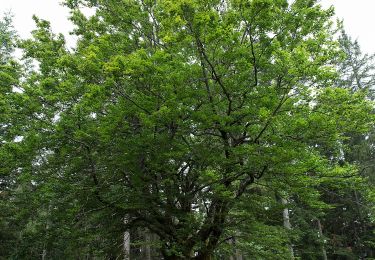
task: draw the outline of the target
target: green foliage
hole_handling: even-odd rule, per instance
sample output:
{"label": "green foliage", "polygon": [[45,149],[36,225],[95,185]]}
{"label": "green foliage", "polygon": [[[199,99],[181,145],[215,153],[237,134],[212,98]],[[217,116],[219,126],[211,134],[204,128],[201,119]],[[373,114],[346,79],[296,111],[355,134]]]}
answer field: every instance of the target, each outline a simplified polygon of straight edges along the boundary
{"label": "green foliage", "polygon": [[[359,257],[370,258],[375,256],[375,249],[373,244],[374,236],[373,232],[374,226],[374,204],[375,200],[371,196],[374,183],[374,169],[373,165],[374,151],[374,126],[371,127],[359,132],[345,131],[346,141],[345,139],[341,157],[342,162],[351,163],[356,165],[358,169],[357,173],[353,172],[356,177],[356,181],[352,181],[353,178],[348,179],[345,186],[332,185],[324,187],[324,200],[336,206],[326,214],[324,224],[326,227],[326,233],[330,240],[328,244],[329,250],[331,257],[345,257],[349,259],[355,259]],[[347,89],[362,99],[373,100],[374,80],[374,56],[365,54],[363,55],[357,42],[353,40],[342,30],[339,40],[340,46],[344,54],[344,59],[340,62],[338,67],[340,76],[336,82],[336,85],[342,88]],[[373,108],[372,111],[365,116],[373,117]],[[362,128],[353,124],[355,128]]]}
{"label": "green foliage", "polygon": [[[312,223],[337,205],[325,197],[324,189],[341,191],[362,185],[363,181],[354,165],[342,161],[342,153],[350,136],[368,132],[373,123],[372,105],[362,94],[335,87],[337,73],[334,66],[340,51],[333,38],[332,9],[324,10],[314,1],[306,0],[289,1],[240,0],[224,1],[208,0],[116,1],[65,1],[71,10],[78,42],[74,50],[67,50],[63,36],[53,34],[47,21],[34,18],[37,26],[30,39],[19,42],[25,58],[38,66],[25,70],[21,93],[10,92],[12,84],[19,82],[20,74],[9,66],[0,73],[9,105],[3,106],[9,116],[0,119],[9,136],[1,147],[0,158],[6,158],[4,171],[10,178],[4,226],[13,230],[15,246],[10,255],[16,258],[91,258],[123,258],[123,233],[128,230],[133,238],[142,231],[139,240],[133,239],[132,254],[138,257],[144,251],[142,237],[151,234],[157,236],[154,255],[166,259],[209,259],[213,257],[230,257],[234,248],[250,259],[286,259],[291,257],[290,246],[295,243],[297,256],[306,259],[318,259],[323,242]],[[283,227],[283,213],[289,207],[295,229],[289,230]],[[95,16],[85,17],[79,9],[81,5],[96,8]],[[312,242],[311,253],[303,244],[305,238]],[[288,199],[288,204],[280,204],[279,197]],[[16,136],[23,138],[20,142],[13,141]],[[13,228],[11,223],[18,223],[19,227]]]}

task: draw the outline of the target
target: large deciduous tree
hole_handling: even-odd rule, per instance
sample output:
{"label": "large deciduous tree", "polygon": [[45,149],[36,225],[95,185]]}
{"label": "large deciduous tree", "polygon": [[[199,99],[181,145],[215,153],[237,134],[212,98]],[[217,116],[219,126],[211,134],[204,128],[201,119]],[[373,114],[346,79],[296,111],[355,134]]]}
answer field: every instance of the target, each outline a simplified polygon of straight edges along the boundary
{"label": "large deciduous tree", "polygon": [[[39,28],[33,32],[33,38],[21,44],[27,58],[37,60],[37,69],[30,71],[23,86],[24,106],[23,112],[27,118],[23,123],[22,143],[34,158],[18,170],[33,193],[34,210],[25,233],[38,244],[39,252],[34,248],[24,251],[49,257],[116,257],[122,254],[123,233],[134,234],[144,229],[158,237],[157,247],[164,259],[210,259],[229,233],[241,212],[251,213],[252,205],[262,211],[273,199],[263,204],[254,199],[264,192],[259,187],[265,185],[286,195],[298,194],[298,199],[313,207],[319,204],[319,184],[334,176],[345,176],[355,170],[347,165],[339,165],[337,160],[342,150],[344,133],[365,131],[370,121],[370,106],[360,93],[353,94],[344,89],[330,87],[336,80],[335,63],[338,51],[331,20],[333,9],[324,10],[313,0],[297,0],[290,4],[285,0],[180,0],[176,1],[106,0],[77,1],[71,0],[65,3],[73,10],[71,19],[76,26],[75,33],[79,38],[77,47],[69,52],[62,36],[52,34],[48,22],[35,18]],[[273,253],[278,252],[286,257],[290,254],[288,239],[283,239]],[[253,217],[258,217],[248,234],[256,235],[265,225],[254,212]],[[79,6],[95,7],[95,14],[89,18],[80,13]],[[274,236],[280,236],[281,231],[275,227]]]}

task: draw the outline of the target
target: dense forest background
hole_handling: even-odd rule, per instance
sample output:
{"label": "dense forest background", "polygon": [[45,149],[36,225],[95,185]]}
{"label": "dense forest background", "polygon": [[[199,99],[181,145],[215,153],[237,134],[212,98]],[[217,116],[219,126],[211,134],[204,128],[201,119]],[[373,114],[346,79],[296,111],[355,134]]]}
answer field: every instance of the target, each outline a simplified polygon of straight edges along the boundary
{"label": "dense forest background", "polygon": [[[66,47],[64,36],[53,34],[48,22],[34,17],[37,28],[30,39],[19,39],[12,26],[11,15],[5,14],[0,24],[0,259],[247,259],[375,259],[375,138],[374,113],[375,56],[362,53],[359,44],[347,35],[341,23],[333,20],[334,8],[325,10],[314,0],[145,0],[67,0],[78,41],[74,48]],[[95,15],[87,17],[80,11],[82,7],[96,9]],[[15,55],[16,49],[22,53],[22,57]]]}

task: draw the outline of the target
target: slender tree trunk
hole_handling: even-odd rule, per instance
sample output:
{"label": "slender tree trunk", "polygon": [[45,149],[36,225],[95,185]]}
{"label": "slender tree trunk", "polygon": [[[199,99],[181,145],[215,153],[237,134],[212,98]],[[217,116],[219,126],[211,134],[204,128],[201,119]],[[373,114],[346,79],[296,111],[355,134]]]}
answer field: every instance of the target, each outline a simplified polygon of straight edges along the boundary
{"label": "slender tree trunk", "polygon": [[242,260],[243,258],[241,251],[237,248],[236,247],[236,240],[237,239],[233,238],[230,240],[230,244],[233,246],[234,250],[234,255],[232,255],[230,256],[230,260]]}
{"label": "slender tree trunk", "polygon": [[[123,246],[124,260],[130,260],[130,232],[131,231],[127,230],[124,232],[123,239]],[[124,219],[124,224],[127,224],[128,221],[126,217]]]}
{"label": "slender tree trunk", "polygon": [[[52,207],[50,203],[47,210],[47,218],[46,222],[45,229],[46,234],[48,234],[50,226],[50,222],[49,215],[50,217],[51,207]],[[42,260],[45,260],[47,256],[47,244],[46,246],[47,242],[45,240],[43,244],[42,256]]]}
{"label": "slender tree trunk", "polygon": [[[288,209],[286,205],[288,204],[288,200],[280,196],[278,196],[281,203],[284,206],[283,211],[283,225],[287,230],[291,230],[292,228],[290,221],[289,209]],[[294,252],[292,243],[290,243],[289,246],[290,253],[291,255],[291,259],[294,259]]]}
{"label": "slender tree trunk", "polygon": [[[283,224],[286,229],[291,230],[291,226],[289,213],[289,209],[286,207],[283,210]],[[281,198],[280,200],[282,204],[282,205],[286,206],[287,204],[288,203],[286,199],[285,198]]]}
{"label": "slender tree trunk", "polygon": [[156,247],[151,244],[156,243],[159,241],[159,237],[156,234],[150,233],[150,243],[151,241],[150,249],[151,259],[160,259],[161,257],[160,252]]}
{"label": "slender tree trunk", "polygon": [[42,254],[42,260],[45,260],[46,259],[47,251],[46,249],[43,249]]}
{"label": "slender tree trunk", "polygon": [[[323,236],[322,226],[321,223],[319,219],[315,220],[317,221],[317,223],[319,234],[322,238]],[[323,260],[328,260],[326,250],[324,244],[322,246],[322,252]]]}
{"label": "slender tree trunk", "polygon": [[151,260],[151,251],[152,235],[147,231],[149,230],[143,230],[144,245],[142,247],[142,251],[143,259],[146,260]]}
{"label": "slender tree trunk", "polygon": [[123,240],[123,246],[124,256],[124,260],[130,260],[130,233],[129,231],[125,231],[124,233]]}
{"label": "slender tree trunk", "polygon": [[236,253],[235,258],[237,260],[243,260],[243,256],[240,250],[238,249],[236,249]]}

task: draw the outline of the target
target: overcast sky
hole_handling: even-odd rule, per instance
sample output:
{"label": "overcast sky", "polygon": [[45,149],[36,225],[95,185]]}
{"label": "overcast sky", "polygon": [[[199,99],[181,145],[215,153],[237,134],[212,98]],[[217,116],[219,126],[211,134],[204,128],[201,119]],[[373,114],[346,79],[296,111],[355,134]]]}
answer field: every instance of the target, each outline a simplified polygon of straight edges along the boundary
{"label": "overcast sky", "polygon": [[[66,35],[72,30],[72,25],[67,20],[69,13],[68,9],[60,5],[61,0],[0,0],[0,12],[11,11],[15,15],[14,20],[14,24],[21,37],[28,37],[31,30],[35,28],[34,24],[31,17],[34,13],[39,17],[50,21],[54,32],[60,32]],[[375,53],[375,30],[373,30],[375,22],[375,0],[321,0],[321,4],[325,7],[332,5],[334,5],[336,9],[336,13],[339,18],[344,18],[344,24],[348,33],[360,42],[363,51],[371,53]],[[68,41],[69,45],[73,45],[74,39]]]}

